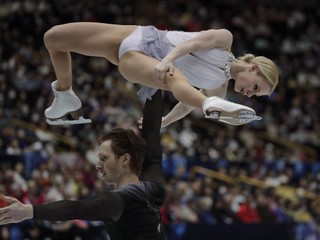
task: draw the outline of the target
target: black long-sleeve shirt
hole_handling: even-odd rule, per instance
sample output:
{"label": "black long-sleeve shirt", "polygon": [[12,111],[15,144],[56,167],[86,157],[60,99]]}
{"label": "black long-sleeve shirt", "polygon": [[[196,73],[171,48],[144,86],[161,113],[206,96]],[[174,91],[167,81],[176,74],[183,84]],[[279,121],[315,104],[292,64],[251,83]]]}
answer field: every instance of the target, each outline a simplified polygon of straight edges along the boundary
{"label": "black long-sleeve shirt", "polygon": [[109,234],[112,240],[144,240],[148,239],[157,240],[164,239],[164,235],[160,212],[160,207],[163,202],[165,194],[164,187],[165,181],[161,164],[162,158],[162,154],[160,142],[160,131],[162,111],[162,93],[159,89],[151,100],[146,100],[144,111],[144,119],[143,123],[142,136],[147,142],[146,154],[141,175],[141,185],[131,184],[123,185],[118,189],[100,194],[91,199],[72,201],[65,200],[42,205],[34,205],[34,219],[43,220],[62,221],[75,219],[90,220],[104,220]]}

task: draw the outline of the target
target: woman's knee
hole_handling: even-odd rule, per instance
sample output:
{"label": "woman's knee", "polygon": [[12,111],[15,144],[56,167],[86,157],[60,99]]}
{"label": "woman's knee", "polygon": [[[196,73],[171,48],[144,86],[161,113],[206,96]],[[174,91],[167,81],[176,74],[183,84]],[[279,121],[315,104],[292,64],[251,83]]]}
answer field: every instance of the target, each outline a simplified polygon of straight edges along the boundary
{"label": "woman's knee", "polygon": [[62,25],[56,25],[49,29],[44,35],[43,40],[45,45],[47,49],[54,49],[56,45],[59,41],[61,38],[60,34],[60,30],[62,27]]}

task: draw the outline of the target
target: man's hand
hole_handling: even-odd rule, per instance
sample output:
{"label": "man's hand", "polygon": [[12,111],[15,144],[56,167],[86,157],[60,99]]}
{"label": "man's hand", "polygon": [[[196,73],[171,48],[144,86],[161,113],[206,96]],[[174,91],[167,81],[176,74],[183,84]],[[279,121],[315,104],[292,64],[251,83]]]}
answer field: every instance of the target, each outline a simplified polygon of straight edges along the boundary
{"label": "man's hand", "polygon": [[4,199],[10,203],[10,205],[3,208],[0,208],[0,225],[15,223],[16,223],[20,222],[24,220],[33,218],[33,209],[32,205],[28,204],[23,204],[18,200],[14,198],[4,196]]}

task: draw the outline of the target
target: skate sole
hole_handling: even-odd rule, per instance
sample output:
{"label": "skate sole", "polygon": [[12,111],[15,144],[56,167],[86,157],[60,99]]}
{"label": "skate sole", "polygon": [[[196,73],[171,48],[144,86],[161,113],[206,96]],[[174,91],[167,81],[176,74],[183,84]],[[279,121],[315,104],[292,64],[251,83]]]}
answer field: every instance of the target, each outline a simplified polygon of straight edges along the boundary
{"label": "skate sole", "polygon": [[78,117],[80,118],[74,120],[70,120],[56,119],[57,120],[47,119],[46,122],[50,125],[55,125],[53,126],[64,125],[72,125],[83,124],[92,123],[92,121],[91,119],[87,119],[82,117]]}

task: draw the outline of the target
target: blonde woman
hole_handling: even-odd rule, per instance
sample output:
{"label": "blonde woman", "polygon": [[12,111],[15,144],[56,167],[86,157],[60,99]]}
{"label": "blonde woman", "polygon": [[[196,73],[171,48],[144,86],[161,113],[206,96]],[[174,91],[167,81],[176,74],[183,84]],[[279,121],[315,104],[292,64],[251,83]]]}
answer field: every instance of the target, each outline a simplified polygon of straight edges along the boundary
{"label": "blonde woman", "polygon": [[[101,57],[118,66],[119,71],[128,81],[145,86],[137,93],[143,98],[151,98],[157,89],[171,91],[180,104],[185,107],[185,111],[174,111],[174,118],[179,119],[190,110],[197,108],[202,109],[205,117],[215,119],[235,125],[240,125],[259,119],[253,109],[245,106],[224,100],[229,79],[235,79],[234,90],[249,97],[254,96],[270,95],[278,83],[278,69],[270,59],[261,56],[255,57],[249,54],[236,59],[231,52],[233,37],[227,29],[214,29],[198,32],[168,31],[161,31],[152,26],[119,25],[100,23],[79,22],[55,26],[46,32],[44,36],[44,42],[49,52],[56,75],[57,80],[52,83],[52,87],[55,97],[52,105],[45,112],[46,117],[49,124],[73,124],[90,122],[91,120],[82,118],[82,103],[72,90],[72,77],[71,52],[94,57]],[[75,120],[67,121],[62,118],[70,113]],[[207,95],[198,90],[203,89]]]}

